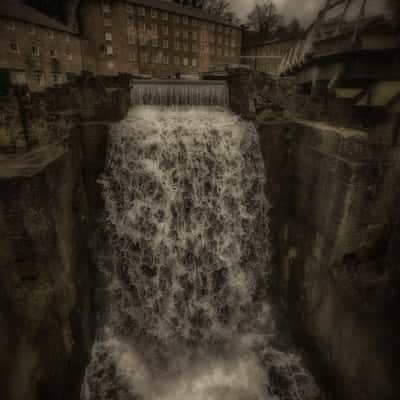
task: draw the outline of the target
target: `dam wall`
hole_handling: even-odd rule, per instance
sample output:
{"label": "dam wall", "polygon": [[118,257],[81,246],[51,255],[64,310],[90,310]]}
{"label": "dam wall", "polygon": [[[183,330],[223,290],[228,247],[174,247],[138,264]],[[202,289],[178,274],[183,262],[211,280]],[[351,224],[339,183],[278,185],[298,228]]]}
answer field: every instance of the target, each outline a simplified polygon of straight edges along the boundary
{"label": "dam wall", "polygon": [[231,92],[236,96],[231,105],[238,112],[257,123],[266,170],[266,195],[271,204],[270,219],[274,253],[274,286],[278,300],[286,311],[295,336],[307,355],[329,398],[340,399],[396,399],[400,396],[397,362],[400,354],[399,321],[395,315],[400,296],[399,287],[400,269],[398,204],[400,199],[400,151],[397,132],[400,107],[394,104],[386,109],[354,108],[345,101],[307,96],[298,92],[290,80],[271,81],[253,73],[243,71],[230,76]]}
{"label": "dam wall", "polygon": [[[229,103],[233,111],[257,124],[267,181],[265,191],[272,208],[269,213],[273,259],[272,285],[278,302],[287,313],[294,335],[329,397],[339,400],[392,400],[400,398],[397,361],[400,355],[399,326],[396,310],[399,303],[400,223],[398,208],[400,197],[400,154],[398,128],[399,105],[394,104],[388,109],[352,109],[346,102],[311,97],[298,92],[291,79],[274,80],[262,74],[233,70],[228,73]],[[16,93],[0,96],[0,231],[3,238],[0,247],[0,359],[2,398],[23,400],[77,398],[94,336],[94,289],[96,285],[92,255],[92,233],[103,204],[97,180],[104,170],[110,124],[124,119],[131,103],[130,81],[126,76],[113,80],[84,78],[76,84],[53,89],[42,94]]]}
{"label": "dam wall", "polygon": [[96,181],[104,166],[109,124],[124,117],[130,102],[129,89],[117,81],[108,84],[89,77],[78,84],[50,90],[40,95],[18,92],[0,96],[0,231],[2,238],[0,249],[0,375],[1,399],[80,399],[80,387],[92,344],[95,326],[93,299],[95,281],[91,251],[91,233],[102,204]]}

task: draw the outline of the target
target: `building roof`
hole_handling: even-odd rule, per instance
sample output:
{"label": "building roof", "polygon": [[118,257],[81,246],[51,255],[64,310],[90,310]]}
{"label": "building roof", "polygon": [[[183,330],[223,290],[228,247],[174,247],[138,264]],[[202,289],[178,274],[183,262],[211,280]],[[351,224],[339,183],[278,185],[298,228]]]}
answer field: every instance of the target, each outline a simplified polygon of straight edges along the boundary
{"label": "building roof", "polygon": [[42,13],[37,10],[18,1],[8,0],[0,0],[0,16],[11,18],[25,22],[31,23],[37,25],[56,30],[71,33],[76,33],[75,31],[59,22]]}
{"label": "building roof", "polygon": [[123,0],[133,4],[157,9],[165,11],[176,14],[184,15],[199,19],[224,25],[236,28],[241,28],[235,24],[230,22],[222,17],[211,14],[199,9],[189,6],[184,6],[176,3],[172,1],[158,0]]}

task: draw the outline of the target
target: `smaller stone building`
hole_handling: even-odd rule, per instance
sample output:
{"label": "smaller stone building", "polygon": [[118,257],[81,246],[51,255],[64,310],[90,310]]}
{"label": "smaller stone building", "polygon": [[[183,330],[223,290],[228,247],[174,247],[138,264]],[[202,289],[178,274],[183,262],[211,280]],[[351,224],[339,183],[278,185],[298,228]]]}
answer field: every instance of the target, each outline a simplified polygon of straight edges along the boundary
{"label": "smaller stone building", "polygon": [[34,91],[42,90],[49,87],[64,83],[73,76],[81,74],[82,70],[82,62],[80,40],[78,34],[66,26],[28,6],[24,4],[10,0],[0,0],[0,36],[1,40],[0,55],[0,84],[27,85]]}
{"label": "smaller stone building", "polygon": [[242,56],[241,63],[249,65],[257,71],[267,73],[271,75],[278,75],[279,67],[283,57],[287,52],[296,42],[296,38],[291,38],[289,39],[277,39],[258,44],[254,44],[248,43],[244,44],[242,51]]}

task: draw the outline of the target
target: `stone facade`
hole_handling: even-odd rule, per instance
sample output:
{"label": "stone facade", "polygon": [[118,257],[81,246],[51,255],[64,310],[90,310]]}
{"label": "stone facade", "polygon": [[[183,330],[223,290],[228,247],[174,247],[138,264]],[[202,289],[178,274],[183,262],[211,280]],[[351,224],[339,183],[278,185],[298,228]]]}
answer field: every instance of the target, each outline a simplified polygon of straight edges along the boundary
{"label": "stone facade", "polygon": [[79,80],[76,85],[66,85],[29,96],[12,94],[0,98],[0,115],[5,117],[0,123],[0,193],[0,233],[2,237],[0,244],[0,376],[1,398],[7,400],[79,399],[84,370],[88,361],[94,333],[94,270],[90,244],[93,239],[94,224],[102,208],[100,192],[96,182],[104,167],[109,124],[124,117],[130,104],[128,81],[101,82],[92,78]]}
{"label": "stone facade", "polygon": [[[2,6],[0,10],[0,34],[2,45],[0,49],[0,76],[4,84],[22,85],[26,84],[33,90],[40,90],[64,83],[74,76],[82,74],[82,67],[81,50],[79,37],[66,27],[58,23],[45,25],[50,18],[43,16],[43,21],[30,17],[29,13],[15,16],[8,16],[7,9]],[[33,9],[23,6],[24,11]],[[34,17],[38,14],[34,9]],[[54,26],[60,28],[55,30]]]}
{"label": "stone facade", "polygon": [[144,74],[159,77],[173,76],[177,73],[190,74],[209,70],[217,66],[239,63],[241,48],[241,29],[221,19],[215,22],[213,18],[207,21],[207,14],[195,11],[196,17],[191,16],[192,8],[174,5],[171,12],[169,7],[165,8],[168,3],[161,1],[151,1],[153,8],[145,6],[146,2],[126,1],[110,1],[89,0],[84,3],[81,9],[82,43],[84,59],[84,69],[99,75],[115,75],[119,73]]}
{"label": "stone facade", "polygon": [[229,80],[232,94],[241,99],[232,104],[235,110],[257,122],[267,179],[266,194],[271,205],[270,224],[274,253],[274,266],[271,286],[284,306],[298,342],[303,349],[328,398],[348,400],[394,400],[400,398],[397,363],[400,356],[399,320],[396,316],[397,305],[400,300],[400,268],[398,204],[400,200],[399,101],[393,101],[385,110],[366,107],[363,112],[343,99],[311,97],[299,94],[292,80],[274,80],[252,72],[232,71]]}

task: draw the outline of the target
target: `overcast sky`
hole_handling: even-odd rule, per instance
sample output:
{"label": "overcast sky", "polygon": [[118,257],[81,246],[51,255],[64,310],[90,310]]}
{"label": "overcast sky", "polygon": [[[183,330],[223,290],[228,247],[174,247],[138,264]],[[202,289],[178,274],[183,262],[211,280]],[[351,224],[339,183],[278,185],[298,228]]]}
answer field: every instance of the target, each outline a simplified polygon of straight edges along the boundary
{"label": "overcast sky", "polygon": [[[289,19],[296,17],[304,24],[307,24],[313,20],[322,6],[326,4],[326,0],[275,0],[275,4],[277,5],[279,11]],[[232,10],[245,21],[247,15],[257,2],[261,4],[266,0],[230,0],[232,6]],[[370,12],[375,13],[382,10],[385,0],[368,0],[368,8]]]}

